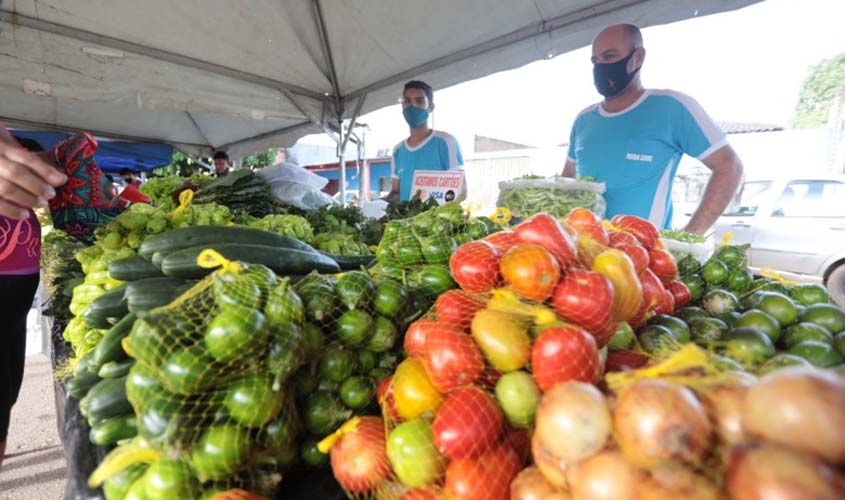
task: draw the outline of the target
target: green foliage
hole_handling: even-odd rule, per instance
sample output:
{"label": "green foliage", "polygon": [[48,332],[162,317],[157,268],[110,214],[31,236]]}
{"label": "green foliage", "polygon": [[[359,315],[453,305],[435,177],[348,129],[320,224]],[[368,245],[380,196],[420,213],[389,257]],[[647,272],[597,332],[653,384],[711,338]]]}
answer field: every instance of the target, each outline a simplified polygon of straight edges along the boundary
{"label": "green foliage", "polygon": [[262,153],[253,154],[243,158],[242,163],[243,168],[250,168],[254,167],[258,169],[266,168],[275,164],[275,159],[279,151],[279,148],[270,148]]}
{"label": "green foliage", "polygon": [[837,95],[845,100],[845,52],[832,58],[823,60],[810,68],[808,75],[803,82],[800,90],[798,103],[796,107],[796,113],[793,119],[793,126],[797,128],[809,128],[821,126],[826,123],[830,107]]}

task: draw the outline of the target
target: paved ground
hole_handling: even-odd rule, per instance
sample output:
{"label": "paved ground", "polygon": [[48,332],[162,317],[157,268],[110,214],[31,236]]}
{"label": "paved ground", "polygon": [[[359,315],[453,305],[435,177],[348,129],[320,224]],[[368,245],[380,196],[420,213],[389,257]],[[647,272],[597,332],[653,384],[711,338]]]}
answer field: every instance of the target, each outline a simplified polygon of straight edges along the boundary
{"label": "paved ground", "polygon": [[27,358],[23,385],[17,404],[13,407],[6,453],[7,457],[0,468],[0,500],[58,500],[63,498],[66,479],[66,469],[64,453],[57,429],[51,366],[49,358],[41,353]]}

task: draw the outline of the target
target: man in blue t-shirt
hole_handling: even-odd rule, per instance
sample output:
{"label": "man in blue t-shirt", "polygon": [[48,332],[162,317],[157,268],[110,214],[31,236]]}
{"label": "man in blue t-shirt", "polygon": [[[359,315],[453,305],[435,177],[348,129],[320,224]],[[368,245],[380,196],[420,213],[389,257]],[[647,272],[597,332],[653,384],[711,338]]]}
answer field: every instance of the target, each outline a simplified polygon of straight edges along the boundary
{"label": "man in blue t-shirt", "polygon": [[634,25],[615,25],[604,29],[595,38],[592,45],[594,84],[604,100],[585,109],[577,117],[572,127],[568,155],[562,175],[572,177],[576,174],[593,177],[606,184],[607,218],[617,214],[632,214],[648,219],[660,228],[668,228],[672,220],[672,183],[682,155],[686,154],[701,160],[712,172],[701,202],[686,227],[687,231],[704,234],[722,213],[735,193],[743,172],[742,164],[721,130],[694,99],[676,91],[643,89],[639,72],[645,57],[641,31]]}
{"label": "man in blue t-shirt", "polygon": [[405,84],[403,95],[403,115],[410,129],[410,136],[398,144],[393,151],[392,160],[393,190],[389,197],[399,196],[402,201],[410,199],[414,195],[411,191],[415,170],[460,170],[464,164],[460,148],[456,139],[448,133],[431,129],[428,124],[429,114],[434,110],[433,89],[423,81],[411,81]]}

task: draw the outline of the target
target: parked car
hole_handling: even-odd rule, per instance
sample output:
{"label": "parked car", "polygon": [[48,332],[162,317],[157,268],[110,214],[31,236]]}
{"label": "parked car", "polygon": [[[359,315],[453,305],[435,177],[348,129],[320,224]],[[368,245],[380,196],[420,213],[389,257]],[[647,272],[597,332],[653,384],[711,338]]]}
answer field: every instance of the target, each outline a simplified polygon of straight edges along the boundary
{"label": "parked car", "polygon": [[732,244],[751,244],[749,259],[751,268],[770,267],[781,273],[785,278],[824,283],[834,301],[845,307],[845,176],[820,175],[774,179],[756,179],[745,182],[737,199],[718,220],[714,227],[718,242],[728,230],[733,232]]}

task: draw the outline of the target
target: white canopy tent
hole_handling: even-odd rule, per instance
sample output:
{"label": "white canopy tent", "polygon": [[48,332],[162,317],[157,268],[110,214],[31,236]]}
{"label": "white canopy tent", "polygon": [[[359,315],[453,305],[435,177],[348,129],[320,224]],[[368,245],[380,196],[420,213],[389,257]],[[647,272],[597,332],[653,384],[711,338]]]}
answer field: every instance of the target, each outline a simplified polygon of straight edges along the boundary
{"label": "white canopy tent", "polygon": [[629,22],[646,27],[739,8],[758,0],[147,0],[0,0],[0,118],[13,126],[44,129],[87,130],[107,137],[169,143],[190,154],[207,154],[214,149],[226,149],[233,158],[272,146],[292,145],[300,136],[322,131],[334,134],[341,150],[349,137],[342,121],[396,102],[403,82],[416,77],[441,88],[554,56],[588,44],[596,31],[608,23]]}

